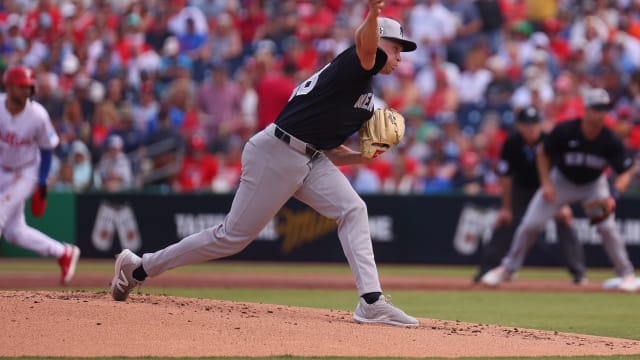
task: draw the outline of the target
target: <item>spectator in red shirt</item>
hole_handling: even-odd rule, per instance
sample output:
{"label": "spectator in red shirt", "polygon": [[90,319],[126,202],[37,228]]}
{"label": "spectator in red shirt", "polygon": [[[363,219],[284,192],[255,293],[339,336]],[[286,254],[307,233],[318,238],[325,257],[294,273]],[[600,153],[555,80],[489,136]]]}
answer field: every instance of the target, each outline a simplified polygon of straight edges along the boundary
{"label": "spectator in red shirt", "polygon": [[220,193],[227,193],[235,191],[239,185],[242,169],[241,156],[245,141],[240,138],[242,137],[234,136],[227,143],[225,151],[217,154],[219,164],[217,174],[213,180],[212,187],[213,192]]}
{"label": "spectator in red shirt", "polygon": [[640,125],[638,124],[637,117],[632,106],[624,103],[623,105],[619,106],[615,112],[616,121],[613,129],[623,140],[625,146],[635,152],[640,151]]}
{"label": "spectator in red shirt", "polygon": [[306,79],[319,69],[317,68],[319,56],[320,55],[310,40],[301,40],[292,36],[285,41],[285,53],[283,54],[282,63],[283,66],[290,64],[294,65],[298,70],[297,78],[302,79]]}
{"label": "spectator in red shirt", "polygon": [[258,123],[258,131],[264,128],[275,120],[279,113],[290,98],[293,91],[297,84],[294,77],[296,73],[297,69],[294,64],[286,64],[282,69],[273,62],[273,59],[268,58],[259,62],[264,65],[266,70],[264,74],[258,81],[256,86],[256,90],[258,97],[257,111]]}
{"label": "spectator in red shirt", "polygon": [[562,33],[562,24],[558,19],[554,18],[550,18],[544,22],[544,30],[547,34],[549,38],[550,42],[549,47],[552,51],[561,65],[564,64],[571,54],[571,49],[569,43],[566,38]]}
{"label": "spectator in red shirt", "polygon": [[187,192],[210,191],[213,179],[216,177],[218,170],[218,162],[216,157],[206,151],[206,142],[202,136],[196,134],[191,137],[189,143],[188,150],[183,160],[182,165],[177,175],[174,185],[175,192]]}
{"label": "spectator in red shirt", "polygon": [[27,14],[25,23],[22,31],[24,36],[29,39],[32,39],[36,37],[42,37],[45,43],[51,44],[55,38],[59,35],[61,30],[62,16],[59,10],[54,5],[52,0],[40,0],[36,8]]}
{"label": "spectator in red shirt", "polygon": [[248,3],[246,11],[240,13],[238,24],[238,28],[240,32],[240,36],[245,50],[250,50],[252,45],[255,40],[263,35],[264,27],[267,21],[267,16],[262,6],[263,6],[262,1],[256,0],[252,0]]}
{"label": "spectator in red shirt", "polygon": [[145,34],[142,27],[141,18],[136,13],[130,13],[126,18],[124,25],[123,35],[116,45],[115,49],[119,55],[122,66],[126,66],[131,58],[136,58],[143,53],[153,50],[151,46],[145,42]]}
{"label": "spectator in red shirt", "polygon": [[312,41],[321,38],[325,38],[330,36],[330,32],[334,23],[335,15],[333,11],[321,0],[313,0],[309,1],[299,1],[298,8],[298,13],[300,17],[301,24],[298,28],[297,35],[300,39]]}
{"label": "spectator in red shirt", "polygon": [[547,109],[547,119],[553,124],[545,124],[545,128],[550,127],[558,123],[579,118],[584,114],[584,106],[573,76],[569,73],[563,73],[557,77],[554,83],[554,91],[555,95]]}
{"label": "spectator in red shirt", "polygon": [[427,97],[423,103],[424,109],[423,109],[428,119],[435,119],[439,113],[448,112],[455,112],[458,108],[460,102],[458,93],[455,88],[450,85],[447,75],[442,69],[437,69],[435,73],[436,83],[435,88],[431,96]]}
{"label": "spectator in red shirt", "polygon": [[516,23],[527,20],[527,1],[523,0],[499,0],[499,4],[501,8],[502,12],[505,16],[507,21],[507,25],[510,26]]}

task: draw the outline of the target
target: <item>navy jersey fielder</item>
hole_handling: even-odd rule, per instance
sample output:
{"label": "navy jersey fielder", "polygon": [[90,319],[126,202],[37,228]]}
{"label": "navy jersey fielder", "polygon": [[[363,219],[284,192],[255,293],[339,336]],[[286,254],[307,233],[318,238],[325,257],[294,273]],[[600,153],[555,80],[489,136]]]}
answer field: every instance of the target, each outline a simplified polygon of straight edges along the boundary
{"label": "navy jersey fielder", "polygon": [[[496,171],[499,176],[502,189],[502,200],[491,239],[482,248],[481,259],[478,270],[473,279],[474,283],[478,283],[484,274],[498,265],[508,251],[517,227],[523,217],[529,203],[539,187],[539,178],[536,163],[536,151],[546,135],[541,128],[541,115],[535,107],[531,106],[519,111],[516,117],[515,129],[504,142]],[[585,276],[584,251],[571,225],[573,216],[570,206],[564,205],[554,219],[556,227],[557,238],[560,245],[570,274],[574,283],[580,285],[586,281]]]}
{"label": "navy jersey fielder", "polygon": [[347,49],[296,88],[275,122],[253,136],[245,145],[242,156],[242,171],[241,180],[230,209],[223,223],[187,237],[176,243],[156,252],[143,254],[141,258],[125,248],[116,258],[115,273],[111,286],[111,295],[116,300],[125,301],[128,294],[148,276],[154,277],[174,267],[227,257],[239,252],[252,242],[285,203],[293,196],[325,216],[336,220],[340,242],[354,276],[359,298],[353,317],[355,321],[363,323],[381,323],[407,327],[418,326],[418,321],[390,303],[389,298],[383,295],[374,258],[366,206],[336,165],[356,164],[366,162],[360,153],[342,144],[371,117],[374,109],[372,83],[374,74],[392,74],[401,59],[400,52],[416,50],[416,43],[404,39],[401,25],[393,19],[378,17],[384,1],[370,0],[369,13],[355,32],[355,45]]}
{"label": "navy jersey fielder", "polygon": [[[620,138],[604,125],[605,113],[612,107],[608,92],[600,88],[594,88],[586,91],[584,95],[585,113],[583,118],[558,124],[544,141],[536,154],[541,186],[534,196],[517,231],[509,252],[502,260],[501,265],[486,273],[481,280],[486,285],[495,286],[508,279],[522,266],[529,248],[548,220],[565,204],[576,203],[584,204],[595,199],[613,199],[604,171],[610,166],[617,174],[613,183],[613,192],[622,194],[627,188],[632,176],[634,161],[628,154]],[[617,289],[632,292],[637,290],[634,268],[629,258],[625,244],[616,225],[613,212],[605,220],[595,225],[598,232],[601,236],[604,249],[614,267],[615,273],[622,279]]]}
{"label": "navy jersey fielder", "polygon": [[39,103],[31,99],[35,89],[35,75],[33,70],[25,66],[15,66],[5,70],[2,81],[7,91],[0,96],[0,233],[10,243],[36,253],[41,256],[57,258],[61,269],[61,284],[66,285],[70,283],[74,275],[80,252],[77,246],[56,241],[47,235],[31,227],[26,223],[24,211],[26,201],[36,190],[42,198],[46,197],[47,179],[50,168],[53,149],[59,144],[59,138],[54,129],[46,109]]}

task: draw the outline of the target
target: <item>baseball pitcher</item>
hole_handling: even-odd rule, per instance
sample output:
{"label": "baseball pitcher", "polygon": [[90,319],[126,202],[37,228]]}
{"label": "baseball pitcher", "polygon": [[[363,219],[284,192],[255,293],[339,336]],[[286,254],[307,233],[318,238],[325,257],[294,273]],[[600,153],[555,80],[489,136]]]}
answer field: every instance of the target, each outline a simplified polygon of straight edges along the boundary
{"label": "baseball pitcher", "polygon": [[[222,224],[190,236],[160,251],[145,254],[140,258],[126,249],[116,258],[115,273],[111,286],[112,297],[116,300],[124,301],[130,292],[148,276],[155,276],[174,267],[217,259],[235,254],[251,243],[289,198],[294,197],[338,223],[338,237],[355,278],[356,287],[360,296],[354,315],[354,321],[365,323],[381,323],[399,326],[418,326],[418,321],[393,305],[382,292],[373,253],[366,206],[336,165],[365,163],[398,142],[404,131],[404,119],[396,113],[390,111],[374,116],[373,75],[393,73],[401,58],[401,52],[416,50],[416,44],[404,38],[403,29],[397,21],[388,18],[378,17],[383,6],[383,0],[369,0],[369,14],[355,32],[355,45],[347,49],[294,89],[290,99],[273,124],[253,136],[246,144],[243,151],[241,181],[228,214]],[[361,132],[364,139],[360,152],[342,145],[363,127],[370,127]]]}

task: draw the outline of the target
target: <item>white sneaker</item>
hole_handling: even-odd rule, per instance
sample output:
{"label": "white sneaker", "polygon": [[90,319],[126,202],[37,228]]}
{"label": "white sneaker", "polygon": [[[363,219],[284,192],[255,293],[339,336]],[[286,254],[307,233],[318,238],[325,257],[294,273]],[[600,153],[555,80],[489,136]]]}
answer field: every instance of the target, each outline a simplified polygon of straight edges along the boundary
{"label": "white sneaker", "polygon": [[418,320],[413,317],[408,315],[404,312],[392,304],[390,300],[390,296],[381,295],[379,299],[374,304],[367,304],[363,298],[360,298],[353,316],[354,320],[359,323],[381,323],[398,326],[407,327],[417,327],[419,324]]}
{"label": "white sneaker", "polygon": [[628,292],[634,292],[638,290],[639,286],[638,282],[634,274],[628,274],[624,276],[623,276],[617,288],[620,290]]}
{"label": "white sneaker", "polygon": [[116,258],[115,267],[115,274],[111,284],[111,294],[114,300],[119,301],[125,301],[132,290],[137,286],[143,283],[133,278],[133,271],[142,264],[142,259],[128,249],[124,249]]}
{"label": "white sneaker", "polygon": [[485,285],[493,287],[497,287],[502,282],[511,280],[514,277],[513,272],[509,272],[507,269],[502,266],[499,266],[489,271],[482,277],[480,281]]}

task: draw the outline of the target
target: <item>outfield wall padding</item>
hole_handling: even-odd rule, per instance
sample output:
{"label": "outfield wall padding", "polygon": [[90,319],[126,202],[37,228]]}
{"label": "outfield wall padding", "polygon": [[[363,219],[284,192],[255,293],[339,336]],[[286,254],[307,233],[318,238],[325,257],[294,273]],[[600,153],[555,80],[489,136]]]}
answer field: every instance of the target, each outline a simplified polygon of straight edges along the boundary
{"label": "outfield wall padding", "polygon": [[[484,196],[474,197],[452,195],[424,196],[396,196],[377,195],[363,197],[368,206],[374,251],[378,263],[461,264],[477,264],[483,244],[489,239],[499,200],[495,197]],[[77,195],[77,237],[84,257],[111,258],[125,246],[140,254],[161,249],[188,235],[222,223],[233,196],[205,194],[171,195],[134,193],[116,194],[88,193]],[[309,261],[332,262],[345,260],[336,232],[336,222],[321,216],[297,200],[290,200],[260,234],[258,238],[244,250],[229,259],[267,261]],[[618,223],[627,243],[634,264],[640,264],[640,214],[633,210],[640,208],[640,198],[631,197],[620,200],[618,208]],[[591,267],[609,267],[610,263],[605,255],[595,228],[589,225],[579,208],[575,207],[574,227],[585,249],[587,265]],[[563,266],[563,259],[555,237],[555,231],[551,222],[528,257],[525,264],[539,266]]]}

